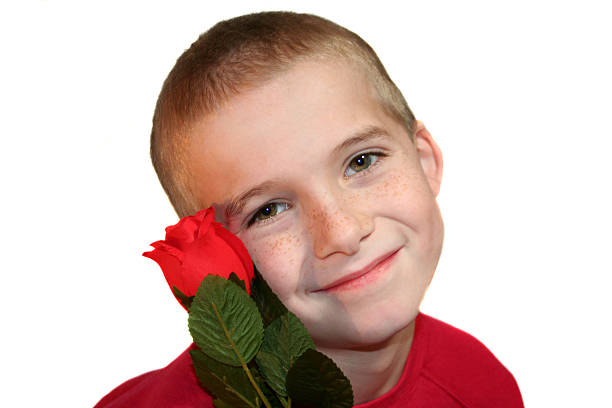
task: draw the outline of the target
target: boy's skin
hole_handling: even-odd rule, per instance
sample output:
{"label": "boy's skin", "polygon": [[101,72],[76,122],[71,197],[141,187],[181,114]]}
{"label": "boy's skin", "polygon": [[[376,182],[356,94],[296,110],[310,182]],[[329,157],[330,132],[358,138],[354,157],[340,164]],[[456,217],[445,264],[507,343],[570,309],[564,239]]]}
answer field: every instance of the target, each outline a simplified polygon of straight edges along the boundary
{"label": "boy's skin", "polygon": [[[186,148],[190,188],[202,208],[214,205],[219,220],[243,241],[258,268],[285,305],[304,322],[319,349],[335,361],[352,382],[356,404],[371,400],[391,389],[400,378],[412,341],[415,317],[438,262],[443,240],[443,224],[436,200],[442,175],[442,158],[440,150],[421,122],[415,122],[414,143],[404,127],[384,111],[369,78],[363,70],[340,59],[319,58],[299,62],[288,71],[262,85],[231,98],[217,111],[206,115],[191,129]],[[235,201],[256,186],[261,187],[241,206]],[[360,276],[342,284],[347,278]]]}

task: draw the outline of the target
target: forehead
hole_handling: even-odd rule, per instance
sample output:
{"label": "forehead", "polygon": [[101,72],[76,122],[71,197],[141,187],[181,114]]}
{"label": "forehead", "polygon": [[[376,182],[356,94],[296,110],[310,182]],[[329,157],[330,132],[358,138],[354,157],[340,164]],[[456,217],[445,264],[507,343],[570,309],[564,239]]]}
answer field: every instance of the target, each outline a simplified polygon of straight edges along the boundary
{"label": "forehead", "polygon": [[249,186],[272,179],[287,178],[298,175],[306,178],[316,166],[323,165],[335,147],[344,140],[362,129],[369,127],[394,128],[393,134],[402,133],[404,141],[410,142],[403,128],[389,117],[382,108],[376,91],[364,70],[340,61],[305,61],[297,64],[289,70],[261,87],[243,93],[231,99],[217,111],[206,116],[192,131],[187,149],[187,162],[191,176],[189,183],[196,200],[201,207],[221,203]]}

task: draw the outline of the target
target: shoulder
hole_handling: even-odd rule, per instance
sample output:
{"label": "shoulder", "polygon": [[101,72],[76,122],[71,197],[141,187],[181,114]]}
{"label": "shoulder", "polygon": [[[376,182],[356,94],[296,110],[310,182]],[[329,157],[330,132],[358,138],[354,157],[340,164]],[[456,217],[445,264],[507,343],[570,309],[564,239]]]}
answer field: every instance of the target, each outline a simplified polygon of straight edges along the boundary
{"label": "shoulder", "polygon": [[193,346],[192,344],[188,349],[178,356],[174,361],[164,368],[146,373],[127,381],[120,385],[100,400],[94,408],[113,408],[128,407],[133,408],[146,407],[169,408],[213,407],[212,399],[199,385],[194,373],[189,353]]}
{"label": "shoulder", "polygon": [[469,334],[450,325],[426,315],[420,313],[417,327],[425,341],[426,352],[423,363],[423,375],[450,394],[465,406],[470,407],[522,407],[523,403],[517,383],[512,375],[484,344]]}

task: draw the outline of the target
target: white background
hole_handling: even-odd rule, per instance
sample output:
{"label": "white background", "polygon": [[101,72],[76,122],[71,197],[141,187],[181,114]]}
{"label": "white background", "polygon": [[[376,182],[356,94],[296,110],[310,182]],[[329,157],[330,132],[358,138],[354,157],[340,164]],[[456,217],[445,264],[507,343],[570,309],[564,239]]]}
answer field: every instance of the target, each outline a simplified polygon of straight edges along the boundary
{"label": "white background", "polygon": [[148,157],[148,141],[153,107],[162,82],[179,54],[216,21],[253,11],[283,9],[320,14],[355,31],[373,46],[418,117],[424,121],[444,151],[445,171],[439,201],[446,225],[445,245],[439,267],[421,310],[468,331],[484,342],[515,375],[528,407],[611,406],[610,273],[611,190],[612,14],[605,1],[463,1],[377,2],[285,1],[262,2],[233,1],[217,2],[4,2],[0,8],[0,139],[2,280],[0,369],[2,373],[0,406],[90,407],[121,381],[170,363],[189,343],[185,312],[174,302],[157,264],[141,256],[151,242],[163,238],[163,228],[177,220],[156,178]]}

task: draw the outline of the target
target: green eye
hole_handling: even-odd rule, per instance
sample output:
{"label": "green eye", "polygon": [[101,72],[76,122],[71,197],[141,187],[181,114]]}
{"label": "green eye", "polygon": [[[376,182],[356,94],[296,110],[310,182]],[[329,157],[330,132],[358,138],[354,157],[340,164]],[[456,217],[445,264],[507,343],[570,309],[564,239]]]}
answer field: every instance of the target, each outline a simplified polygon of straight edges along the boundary
{"label": "green eye", "polygon": [[255,223],[262,222],[270,219],[282,212],[288,209],[289,205],[286,203],[268,203],[259,209],[251,219],[248,223],[248,227]]}
{"label": "green eye", "polygon": [[372,153],[368,152],[366,153],[362,153],[352,158],[345,172],[345,176],[349,177],[368,168],[379,160],[380,153]]}

